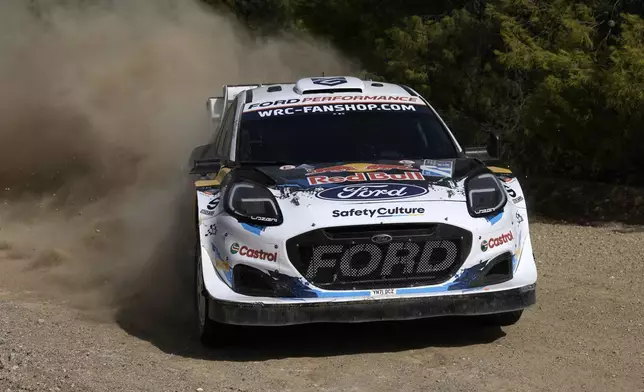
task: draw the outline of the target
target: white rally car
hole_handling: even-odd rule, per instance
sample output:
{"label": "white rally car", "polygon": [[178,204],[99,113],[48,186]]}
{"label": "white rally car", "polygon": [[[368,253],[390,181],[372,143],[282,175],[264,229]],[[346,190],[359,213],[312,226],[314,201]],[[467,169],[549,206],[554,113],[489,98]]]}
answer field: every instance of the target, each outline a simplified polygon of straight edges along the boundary
{"label": "white rally car", "polygon": [[519,182],[508,169],[484,164],[497,155],[498,139],[492,135],[487,148],[463,150],[439,115],[422,96],[409,87],[348,77],[313,77],[286,84],[224,86],[224,96],[207,101],[214,130],[211,142],[195,149],[190,159],[196,187],[196,223],[198,230],[195,284],[199,331],[203,340],[211,338],[213,330],[238,325],[283,325],[318,322],[357,322],[471,314],[500,326],[518,322],[523,309],[535,303],[537,273],[531,244],[525,200]]}

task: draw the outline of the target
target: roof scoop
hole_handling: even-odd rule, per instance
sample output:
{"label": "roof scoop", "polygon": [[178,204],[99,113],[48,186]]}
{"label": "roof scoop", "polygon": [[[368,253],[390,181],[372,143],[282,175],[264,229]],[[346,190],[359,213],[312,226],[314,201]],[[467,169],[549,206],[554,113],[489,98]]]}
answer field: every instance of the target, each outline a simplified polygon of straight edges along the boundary
{"label": "roof scoop", "polygon": [[329,76],[325,77],[315,77],[299,79],[296,83],[294,89],[296,93],[304,95],[308,94],[335,93],[362,93],[364,88],[364,82],[358,78],[346,76]]}

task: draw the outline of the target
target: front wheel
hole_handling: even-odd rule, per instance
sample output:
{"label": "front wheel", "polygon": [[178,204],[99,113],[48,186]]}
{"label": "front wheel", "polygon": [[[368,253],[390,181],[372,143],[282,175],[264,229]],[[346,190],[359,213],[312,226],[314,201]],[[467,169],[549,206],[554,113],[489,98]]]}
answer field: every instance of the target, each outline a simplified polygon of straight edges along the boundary
{"label": "front wheel", "polygon": [[234,343],[240,332],[238,326],[220,323],[212,320],[209,316],[209,306],[210,300],[204,284],[201,253],[197,248],[196,260],[195,287],[195,296],[197,333],[200,340],[205,346],[214,347],[220,347]]}
{"label": "front wheel", "polygon": [[196,315],[197,333],[200,341],[205,344],[211,344],[213,339],[214,333],[215,323],[210,319],[208,314],[209,302],[208,296],[206,292],[203,278],[202,261],[200,253],[197,248],[196,262],[195,285],[196,290],[195,295]]}

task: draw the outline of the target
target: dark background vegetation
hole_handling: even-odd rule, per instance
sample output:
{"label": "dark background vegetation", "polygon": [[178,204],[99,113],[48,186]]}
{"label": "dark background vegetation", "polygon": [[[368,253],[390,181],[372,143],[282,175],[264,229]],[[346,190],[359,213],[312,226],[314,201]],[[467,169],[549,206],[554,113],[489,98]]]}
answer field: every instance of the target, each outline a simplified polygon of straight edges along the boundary
{"label": "dark background vegetation", "polygon": [[[559,182],[527,181],[530,190],[578,213],[597,220],[616,216],[615,196],[621,196],[618,219],[641,220],[644,216],[643,205],[638,188],[644,186],[644,6],[644,0],[269,0],[202,0],[213,6],[231,10],[259,36],[277,31],[306,32],[326,39],[362,65],[364,77],[410,85],[426,97],[440,112],[465,146],[480,143],[486,129],[501,134],[505,142],[504,160],[524,178],[553,178],[566,180],[566,189],[552,190]],[[553,210],[547,206],[538,210]]]}

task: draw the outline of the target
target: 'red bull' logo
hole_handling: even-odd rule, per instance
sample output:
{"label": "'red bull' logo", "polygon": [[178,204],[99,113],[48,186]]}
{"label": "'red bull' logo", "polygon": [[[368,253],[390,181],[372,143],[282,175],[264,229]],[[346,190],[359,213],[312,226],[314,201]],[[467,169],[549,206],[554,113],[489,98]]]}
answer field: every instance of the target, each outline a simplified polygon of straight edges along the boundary
{"label": "'red bull' logo", "polygon": [[419,170],[410,166],[412,165],[390,164],[366,163],[352,163],[350,164],[346,164],[340,165],[309,170],[308,175],[327,173],[336,173],[351,172],[358,173],[393,170],[412,170],[416,171]]}
{"label": "'red bull' logo", "polygon": [[421,181],[425,180],[424,176],[420,173],[416,172],[406,172],[399,174],[392,174],[381,172],[370,172],[366,173],[358,173],[347,176],[336,176],[334,177],[322,175],[308,177],[307,179],[310,185],[316,185],[331,184],[349,182],[385,181]]}

